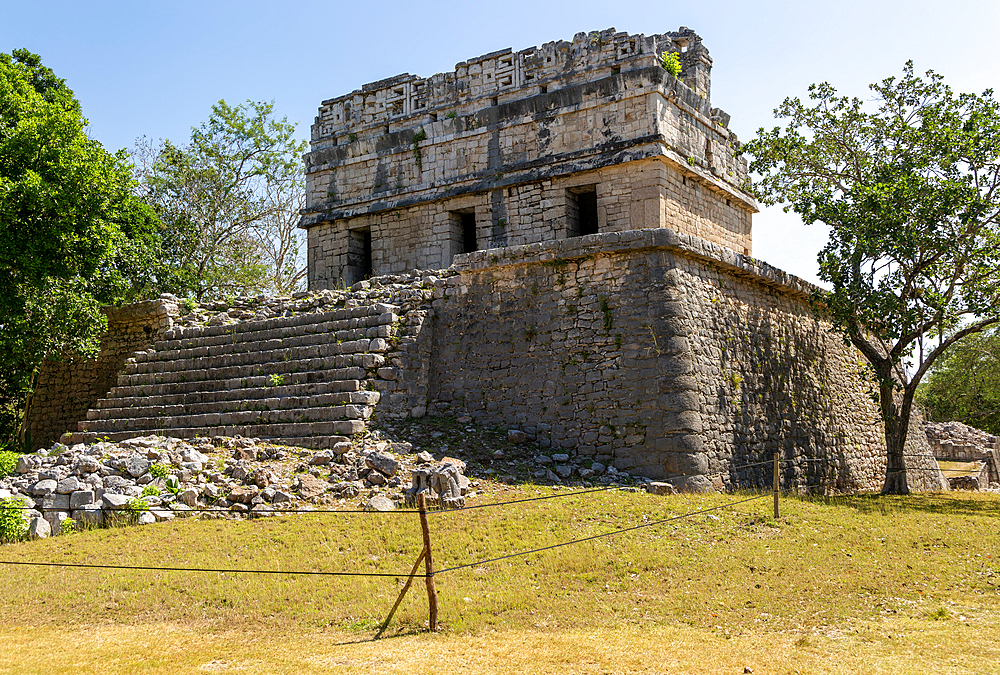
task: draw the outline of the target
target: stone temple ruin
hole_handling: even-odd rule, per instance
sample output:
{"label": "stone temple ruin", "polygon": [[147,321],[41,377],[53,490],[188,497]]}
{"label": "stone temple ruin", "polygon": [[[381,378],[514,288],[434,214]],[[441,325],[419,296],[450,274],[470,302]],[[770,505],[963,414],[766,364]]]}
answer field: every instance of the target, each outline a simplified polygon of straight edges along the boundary
{"label": "stone temple ruin", "polygon": [[[751,214],[758,210],[746,191],[746,165],[735,156],[736,138],[726,129],[730,116],[710,104],[711,59],[695,32],[682,28],[679,32],[649,36],[603,31],[520,51],[502,50],[457,64],[455,71],[425,79],[406,74],[369,84],[348,95],[324,101],[312,129],[311,151],[306,155],[307,201],[301,225],[308,229],[310,288],[349,285],[371,274],[449,267],[458,255],[484,250],[560,241],[593,234],[668,227],[749,256],[751,249]],[[684,69],[677,80],[660,67],[660,53],[677,51]]]}
{"label": "stone temple ruin", "polygon": [[[305,156],[308,194],[300,225],[308,231],[309,294],[287,300],[241,299],[182,316],[170,296],[150,304],[148,329],[134,316],[121,329],[149,335],[141,347],[109,330],[103,366],[71,364],[41,382],[29,417],[40,442],[76,427],[80,409],[89,411],[69,439],[122,438],[156,432],[180,436],[239,434],[333,449],[380,418],[449,413],[518,429],[539,444],[694,491],[768,484],[770,467],[758,465],[780,452],[785,485],[808,490],[878,489],[885,469],[881,421],[862,373],[863,359],[814,315],[807,300],[814,287],[752,258],[751,215],[758,209],[746,189],[747,173],[726,113],[711,105],[711,59],[696,33],[686,28],[652,37],[605,30],[517,52],[504,50],[459,63],[454,71],[426,78],[403,74],[322,103],[312,131],[311,151]],[[936,489],[943,481],[917,424],[909,442],[911,488]],[[678,52],[683,71],[675,78],[660,65],[663,52]],[[113,388],[103,388],[107,375],[124,367]]]}

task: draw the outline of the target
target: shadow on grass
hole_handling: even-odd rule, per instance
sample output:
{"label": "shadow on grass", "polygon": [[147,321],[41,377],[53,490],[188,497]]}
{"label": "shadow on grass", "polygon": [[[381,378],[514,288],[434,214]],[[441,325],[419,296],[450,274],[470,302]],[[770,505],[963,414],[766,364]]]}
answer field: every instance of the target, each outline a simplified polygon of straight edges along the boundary
{"label": "shadow on grass", "polygon": [[384,642],[397,638],[413,636],[428,633],[427,628],[402,628],[394,629],[390,627],[381,636],[376,636],[377,629],[372,634],[360,635],[352,639],[348,639],[332,643],[333,646],[340,646],[355,645],[367,643]]}
{"label": "shadow on grass", "polygon": [[786,498],[809,503],[852,508],[861,513],[885,515],[919,512],[946,515],[987,516],[1000,517],[1000,495],[989,493],[957,492],[946,493],[924,493],[901,496],[876,494],[822,496],[790,496]]}

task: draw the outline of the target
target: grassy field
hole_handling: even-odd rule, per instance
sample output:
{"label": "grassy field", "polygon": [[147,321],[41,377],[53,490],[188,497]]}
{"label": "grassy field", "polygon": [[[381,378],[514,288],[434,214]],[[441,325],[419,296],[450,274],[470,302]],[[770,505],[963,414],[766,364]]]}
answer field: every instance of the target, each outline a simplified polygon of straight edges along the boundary
{"label": "grassy field", "polygon": [[[426,598],[418,579],[382,641],[370,639],[395,599],[403,579],[59,568],[0,565],[0,673],[124,673],[241,672],[280,673],[427,672],[446,663],[453,672],[742,673],[745,666],[757,673],[1000,673],[1000,518],[1000,499],[995,495],[950,493],[904,497],[797,497],[782,499],[782,517],[774,522],[768,497],[596,540],[437,575],[442,632],[426,633]],[[415,513],[396,514],[312,514],[246,522],[186,521],[135,529],[108,529],[0,548],[1,560],[182,567],[406,573],[422,545]],[[609,491],[500,507],[430,515],[436,567],[447,568],[720,506],[746,497],[727,495],[657,497],[640,493]],[[550,488],[496,486],[479,502],[558,493]]]}

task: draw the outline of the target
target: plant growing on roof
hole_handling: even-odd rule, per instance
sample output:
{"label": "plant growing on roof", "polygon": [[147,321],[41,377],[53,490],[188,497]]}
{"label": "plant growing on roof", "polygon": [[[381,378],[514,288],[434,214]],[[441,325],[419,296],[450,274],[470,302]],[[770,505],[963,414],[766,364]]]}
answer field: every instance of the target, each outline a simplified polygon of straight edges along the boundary
{"label": "plant growing on roof", "polygon": [[682,71],[682,65],[677,52],[664,52],[661,56],[661,66],[675,78],[679,78]]}

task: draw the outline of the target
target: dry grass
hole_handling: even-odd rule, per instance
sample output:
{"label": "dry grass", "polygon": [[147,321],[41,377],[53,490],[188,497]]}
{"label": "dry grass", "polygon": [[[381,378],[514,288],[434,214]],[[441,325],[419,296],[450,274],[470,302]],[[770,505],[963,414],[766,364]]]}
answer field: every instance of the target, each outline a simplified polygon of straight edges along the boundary
{"label": "dry grass", "polygon": [[977,475],[982,469],[984,465],[984,461],[966,461],[938,460],[939,467],[944,475],[949,478],[953,477],[972,476]]}
{"label": "dry grass", "polygon": [[[0,673],[323,672],[426,672],[446,661],[456,672],[741,672],[745,665],[757,672],[999,672],[1000,648],[993,637],[1000,626],[999,499],[989,495],[951,493],[894,498],[871,496],[785,499],[780,521],[770,519],[767,499],[595,541],[439,575],[442,635],[422,633],[426,610],[421,584],[415,585],[393,623],[390,640],[367,641],[395,599],[401,580],[0,566]],[[138,529],[102,530],[0,549],[1,559],[232,568],[405,572],[419,552],[419,529],[415,515],[382,516],[320,514],[249,522],[187,521]],[[437,567],[446,567],[595,534],[734,501],[731,495],[660,497],[618,491],[431,516]],[[505,498],[552,493],[529,486],[509,490]]]}
{"label": "dry grass", "polygon": [[287,632],[270,630],[200,631],[197,626],[168,624],[25,628],[0,627],[0,639],[6,647],[0,655],[0,674],[137,673],[160,675],[183,673],[257,673],[299,675],[327,673],[424,673],[444,670],[457,673],[702,673],[708,675],[742,673],[747,666],[757,673],[891,674],[962,673],[1000,673],[1000,649],[987,631],[996,631],[997,623],[981,626],[896,618],[862,624],[843,635],[805,636],[793,633],[729,635],[682,625],[579,629],[560,631],[509,629],[462,634],[410,635],[374,642],[338,631]]}

